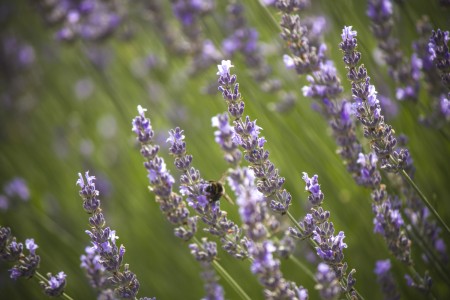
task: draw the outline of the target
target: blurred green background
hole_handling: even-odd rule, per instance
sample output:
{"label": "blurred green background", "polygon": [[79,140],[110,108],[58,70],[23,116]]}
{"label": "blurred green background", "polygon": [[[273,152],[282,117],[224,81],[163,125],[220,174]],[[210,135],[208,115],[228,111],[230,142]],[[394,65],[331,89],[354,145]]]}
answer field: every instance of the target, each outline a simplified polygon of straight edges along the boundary
{"label": "blurred green background", "polygon": [[[32,237],[39,246],[37,252],[41,257],[40,270],[42,274],[64,270],[68,275],[67,293],[76,299],[91,299],[96,296],[80,268],[80,256],[89,244],[88,220],[75,184],[79,172],[89,171],[96,176],[104,213],[109,226],[115,229],[126,249],[125,260],[142,284],[138,295],[168,299],[200,299],[204,294],[199,265],[189,252],[188,246],[173,235],[173,228],[164,218],[147,187],[146,171],[131,129],[131,121],[137,114],[136,105],[145,106],[162,148],[160,152],[175,178],[179,176],[174,167],[165,143],[169,129],[180,125],[185,131],[188,151],[193,155],[195,165],[205,179],[219,179],[228,168],[214,139],[211,117],[225,111],[226,107],[219,93],[206,93],[205,88],[216,81],[216,64],[194,75],[188,73],[191,57],[170,52],[160,30],[146,13],[145,8],[154,2],[124,1],[128,16],[121,25],[121,31],[100,41],[88,42],[79,40],[68,43],[56,41],[54,37],[58,27],[46,25],[34,1],[1,1],[1,38],[12,36],[34,48],[34,63],[30,66],[10,73],[2,64],[0,123],[0,186],[17,176],[26,179],[31,195],[29,203],[19,202],[0,212],[0,225],[10,227],[20,242]],[[329,210],[336,230],[344,230],[348,247],[344,252],[349,266],[356,269],[357,290],[368,299],[379,299],[381,295],[373,270],[377,259],[391,258],[404,299],[420,298],[420,294],[405,286],[403,275],[406,269],[391,257],[382,238],[373,232],[370,191],[356,185],[337,154],[326,120],[311,108],[312,101],[302,96],[301,89],[306,81],[284,67],[281,55],[285,53],[279,34],[279,15],[275,9],[267,9],[257,1],[243,1],[248,24],[258,30],[260,41],[267,51],[266,61],[273,69],[273,77],[281,79],[284,90],[294,92],[297,99],[295,106],[286,113],[274,112],[269,104],[277,101],[277,94],[264,92],[248,70],[241,55],[234,56],[233,61],[248,115],[262,128],[272,160],[286,179],[285,187],[293,194],[292,214],[298,218],[304,216],[307,197],[300,173],[317,174],[325,197],[324,207]],[[450,143],[439,130],[424,127],[416,119],[427,110],[428,94],[421,93],[420,104],[398,103],[398,115],[388,120],[398,134],[403,133],[409,137],[409,147],[417,169],[415,180],[446,221],[450,223],[450,167],[449,163]],[[353,25],[358,32],[359,47],[374,84],[393,89],[393,82],[387,75],[387,68],[374,60],[376,41],[370,31],[365,1],[316,1],[308,12],[325,16],[328,23],[326,38],[329,54],[338,68],[347,97],[350,90],[338,46],[343,25]],[[394,5],[396,22],[395,35],[400,36],[403,52],[411,54],[411,43],[416,37],[414,22],[422,15],[428,15],[437,28],[449,30],[449,10],[438,6],[438,1],[416,0]],[[12,265],[0,263],[0,299],[45,299],[36,280],[10,280],[8,270]],[[220,262],[254,300],[262,298],[262,290],[249,269],[250,263],[233,260],[220,250]],[[224,32],[227,1],[216,1],[215,10],[201,18],[202,33],[218,47],[225,36]],[[308,288],[312,300],[318,297],[311,279],[289,261],[283,261],[282,266],[285,277]],[[181,35],[180,23],[175,19],[169,3],[160,1],[168,25]],[[449,288],[436,277],[434,291],[441,299],[450,295]],[[299,241],[295,256],[305,262],[310,249]],[[231,219],[239,222],[238,208],[222,201]],[[237,299],[235,292],[222,279],[227,299]],[[414,252],[417,270],[426,270],[419,253]],[[101,66],[89,59],[87,53],[95,53],[104,60]],[[150,54],[157,62],[151,67],[146,67],[144,61]]]}

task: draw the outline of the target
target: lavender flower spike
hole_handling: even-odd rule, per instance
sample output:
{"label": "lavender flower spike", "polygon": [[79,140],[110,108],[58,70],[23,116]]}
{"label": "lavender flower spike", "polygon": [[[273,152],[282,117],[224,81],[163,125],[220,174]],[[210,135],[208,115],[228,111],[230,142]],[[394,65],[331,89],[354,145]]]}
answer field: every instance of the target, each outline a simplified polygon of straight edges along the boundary
{"label": "lavender flower spike", "polygon": [[361,56],[360,52],[356,51],[357,41],[356,37],[357,32],[352,30],[352,26],[344,27],[341,37],[342,41],[339,46],[344,53],[344,62],[348,71],[347,77],[352,83],[353,108],[357,118],[362,124],[364,128],[364,136],[371,141],[371,147],[381,161],[381,168],[391,172],[400,172],[406,167],[409,157],[409,151],[406,149],[396,149],[396,139],[392,127],[384,122],[384,118],[381,112],[380,102],[377,97],[377,92],[374,86],[370,84],[370,78],[364,65],[358,66]]}
{"label": "lavender flower spike", "polygon": [[236,82],[237,76],[230,74],[230,68],[233,67],[230,60],[223,60],[221,65],[218,65],[219,84],[218,88],[227,104],[229,113],[234,119],[235,142],[244,149],[244,158],[248,161],[258,180],[257,188],[266,198],[269,203],[272,210],[282,214],[286,213],[291,203],[291,194],[283,188],[285,179],[279,175],[278,170],[269,159],[269,152],[263,148],[266,141],[264,137],[259,137],[260,133],[261,127],[257,126],[255,121],[251,121],[248,116],[242,121],[242,117],[245,105],[239,91],[239,83]]}
{"label": "lavender flower spike", "polygon": [[243,223],[243,227],[249,238],[249,251],[253,258],[251,270],[258,278],[260,283],[264,288],[264,292],[266,299],[307,299],[307,291],[301,287],[297,287],[295,283],[287,281],[283,276],[280,267],[280,261],[274,257],[273,253],[275,252],[276,248],[271,240],[267,239],[269,231],[266,225],[270,224],[270,218],[267,204],[262,193],[258,191],[254,183],[255,177],[252,170],[244,168],[236,170],[234,176],[230,176],[230,180],[236,180],[231,184],[237,197],[237,203],[239,206],[239,211]]}
{"label": "lavender flower spike", "polygon": [[182,172],[180,179],[180,193],[187,197],[188,204],[199,214],[200,218],[207,226],[204,230],[219,237],[224,249],[229,254],[238,259],[244,259],[248,257],[247,244],[246,238],[241,238],[242,230],[234,222],[228,219],[227,212],[220,209],[220,203],[219,199],[214,199],[211,190],[211,183],[205,181],[200,175],[200,171],[192,166],[193,155],[187,154],[184,131],[178,127],[169,131],[170,136],[167,140],[171,145],[169,149],[171,155],[175,157],[174,163],[177,169]]}
{"label": "lavender flower spike", "polygon": [[114,288],[114,292],[116,296],[127,299],[133,299],[135,298],[140,286],[135,274],[130,271],[128,264],[123,264],[123,259],[125,252],[125,246],[117,247],[116,242],[118,238],[113,230],[108,227],[104,228],[106,223],[100,207],[99,193],[95,186],[95,176],[89,176],[89,172],[85,173],[86,183],[80,173],[77,182],[81,189],[80,194],[83,200],[83,206],[86,212],[90,213],[89,223],[92,229],[85,232],[90,236],[95,251],[100,257],[100,262],[105,269],[112,274],[108,281]]}
{"label": "lavender flower spike", "polygon": [[202,242],[201,245],[194,244],[190,244],[189,247],[191,250],[191,254],[201,263],[203,270],[201,274],[205,284],[206,297],[202,298],[202,300],[224,300],[224,292],[223,287],[219,285],[217,276],[212,266],[212,262],[213,262],[217,255],[217,246],[215,242],[209,242],[206,238],[202,238]]}
{"label": "lavender flower spike", "polygon": [[431,59],[435,63],[436,67],[440,70],[441,74],[441,79],[445,86],[450,90],[450,56],[449,49],[447,45],[450,38],[449,31],[441,31],[439,28],[437,31],[433,31],[429,41],[429,51]]}
{"label": "lavender flower spike", "polygon": [[66,285],[66,274],[63,272],[59,272],[56,276],[52,276],[51,272],[47,274],[48,279],[48,283],[43,281],[40,282],[40,284],[44,290],[45,294],[52,297],[56,297],[61,295],[64,291],[64,289]]}
{"label": "lavender flower spike", "polygon": [[172,187],[175,181],[166,168],[164,160],[158,156],[159,146],[153,144],[154,133],[149,119],[145,117],[145,109],[139,105],[138,110],[139,116],[135,117],[132,122],[132,131],[137,135],[136,139],[141,145],[140,151],[145,160],[144,165],[148,172],[148,176],[151,190],[156,196],[156,202],[159,203],[161,211],[165,214],[168,221],[177,226],[175,229],[175,235],[185,241],[190,240],[195,234],[197,230],[197,225],[198,217],[189,217],[189,211],[186,206],[186,204],[180,196],[172,191]]}
{"label": "lavender flower spike", "polygon": [[[40,257],[35,253],[38,246],[34,241],[34,239],[27,239],[25,242],[25,247],[29,252],[28,256],[23,253],[23,243],[16,243],[16,238],[12,236],[10,228],[0,226],[0,261],[7,261],[16,263],[9,271],[12,279],[16,280],[21,277],[30,278],[36,274],[39,279],[44,277],[37,271],[40,261]],[[43,289],[44,293],[49,296],[55,297],[63,294],[66,284],[66,274],[63,272],[59,272],[55,277],[48,273],[48,281],[41,280],[39,283]]]}
{"label": "lavender flower spike", "polygon": [[390,270],[391,268],[391,263],[389,259],[384,260],[377,260],[374,272],[377,276],[377,281],[381,288],[385,300],[396,300],[400,299],[400,295],[398,291],[392,274]]}

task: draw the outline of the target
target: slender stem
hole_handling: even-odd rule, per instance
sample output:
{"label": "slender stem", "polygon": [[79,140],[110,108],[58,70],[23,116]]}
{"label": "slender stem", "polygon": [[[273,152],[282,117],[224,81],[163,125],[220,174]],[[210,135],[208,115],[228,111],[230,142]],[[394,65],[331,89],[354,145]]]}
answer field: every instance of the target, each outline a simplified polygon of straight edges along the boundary
{"label": "slender stem", "polygon": [[427,207],[433,214],[441,225],[443,227],[444,227],[447,232],[447,234],[450,234],[450,228],[444,221],[428,200],[426,197],[409,176],[404,169],[403,171],[402,169],[402,174],[403,176],[415,190],[418,194]]}
{"label": "slender stem", "polygon": [[437,272],[441,277],[444,281],[446,281],[450,286],[450,279],[447,273],[443,270],[438,258],[434,250],[429,247],[428,243],[424,240],[422,236],[414,224],[409,224],[411,225],[407,227],[407,229],[409,233],[414,239],[414,240],[424,252],[427,255],[428,259],[433,265]]}
{"label": "slender stem", "polygon": [[[226,270],[215,260],[212,263],[216,270],[224,280],[228,282],[230,285],[236,292],[238,294],[241,296],[241,299],[250,300],[252,300],[251,299],[240,286]],[[194,236],[193,238],[194,242],[201,246],[201,244],[199,240]]]}
{"label": "slender stem", "polygon": [[303,230],[299,225],[297,221],[289,211],[287,211],[287,214],[289,218],[297,229],[301,232],[303,232]]}
{"label": "slender stem", "polygon": [[247,300],[251,300],[251,299],[240,286],[224,268],[215,260],[212,262],[217,272],[220,273],[221,277],[227,281],[232,287],[241,297],[243,299]]}
{"label": "slender stem", "polygon": [[[37,279],[39,279],[40,280],[48,283],[48,279],[37,271],[35,272],[36,278]],[[68,295],[64,292],[60,295],[64,298],[68,300],[74,300],[73,298]]]}
{"label": "slender stem", "polygon": [[316,282],[316,280],[314,274],[309,270],[307,266],[305,266],[302,262],[292,255],[290,255],[289,258],[292,262],[296,265],[309,277],[315,282]]}
{"label": "slender stem", "polygon": [[[413,266],[408,266],[408,268],[410,272],[416,280],[422,281],[422,277],[420,275]],[[431,290],[428,290],[427,292],[427,296],[429,296],[429,299],[436,300],[436,298],[433,294]]]}

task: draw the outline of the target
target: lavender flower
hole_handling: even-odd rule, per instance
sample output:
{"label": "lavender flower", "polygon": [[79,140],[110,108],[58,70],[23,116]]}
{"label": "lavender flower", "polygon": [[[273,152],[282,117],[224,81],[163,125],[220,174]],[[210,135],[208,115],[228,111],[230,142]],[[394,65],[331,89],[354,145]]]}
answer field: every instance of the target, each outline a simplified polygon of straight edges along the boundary
{"label": "lavender flower", "polygon": [[214,132],[215,138],[216,143],[218,143],[224,152],[224,158],[231,166],[235,167],[241,162],[242,154],[238,147],[235,141],[235,133],[233,127],[230,126],[228,114],[224,113],[225,114],[220,114],[212,118],[212,126],[218,128],[218,130]]}
{"label": "lavender flower", "polygon": [[206,296],[202,299],[209,300],[218,299],[216,300],[224,299],[224,294],[223,287],[217,283],[218,278],[212,266],[212,262],[213,262],[217,255],[217,246],[215,242],[209,242],[206,238],[202,238],[202,242],[201,245],[194,244],[190,244],[191,254],[201,263],[203,270],[201,275],[205,283]]}
{"label": "lavender flower", "polygon": [[30,197],[30,193],[27,185],[25,180],[21,178],[17,177],[7,183],[4,187],[4,192],[6,196],[13,198],[13,197],[17,197],[23,201],[28,201]]}
{"label": "lavender flower", "polygon": [[81,39],[91,41],[101,40],[107,37],[117,30],[123,18],[121,14],[123,11],[116,2],[108,2],[96,0],[88,0],[80,2],[70,1],[62,1],[44,2],[40,3],[43,17],[49,24],[63,23],[55,35],[57,40],[66,41],[72,41],[76,39]]}
{"label": "lavender flower", "polygon": [[122,244],[117,248],[116,241],[118,237],[113,229],[112,231],[109,226],[105,228],[106,222],[100,208],[99,192],[95,189],[95,177],[86,172],[85,177],[87,182],[85,182],[80,172],[77,182],[81,189],[80,194],[83,200],[83,207],[85,211],[92,215],[89,219],[91,230],[85,230],[90,237],[95,251],[100,257],[100,262],[105,269],[112,274],[108,279],[109,282],[114,289],[114,293],[119,297],[127,299],[131,299],[135,298],[140,286],[135,274],[129,270],[129,264],[123,264],[123,259],[125,252],[125,248]]}
{"label": "lavender flower", "polygon": [[410,275],[406,274],[405,276],[406,282],[408,286],[413,287],[424,293],[425,295],[429,295],[432,284],[432,280],[427,271],[423,277],[418,277],[412,278]]}
{"label": "lavender flower", "polygon": [[238,53],[243,55],[246,64],[249,68],[255,81],[259,83],[264,92],[275,92],[281,89],[281,83],[279,79],[270,78],[272,71],[265,58],[262,47],[259,42],[259,34],[257,30],[249,26],[245,16],[245,9],[243,4],[239,3],[230,3],[227,8],[227,18],[226,25],[231,32],[227,38],[222,41],[222,48],[225,56],[233,58]]}
{"label": "lavender flower", "polygon": [[236,82],[236,75],[230,75],[230,68],[233,66],[229,60],[223,60],[221,65],[218,65],[219,85],[219,91],[221,91],[224,99],[228,105],[228,111],[233,118],[235,118],[234,125],[234,130],[236,134],[236,141],[244,150],[244,157],[251,165],[251,167],[258,179],[258,189],[267,199],[270,204],[270,208],[274,211],[282,214],[286,213],[291,202],[291,195],[282,187],[284,183],[284,178],[279,176],[278,171],[269,159],[269,152],[264,149],[265,139],[259,136],[261,128],[256,125],[256,121],[250,121],[248,115],[244,122],[241,118],[244,111],[244,106],[239,89],[239,83]]}
{"label": "lavender flower", "polygon": [[200,171],[191,166],[193,157],[186,153],[186,144],[184,141],[184,131],[177,127],[169,132],[170,137],[167,140],[171,145],[169,149],[171,155],[175,157],[174,163],[177,169],[182,172],[180,179],[181,184],[180,189],[180,193],[187,197],[187,202],[199,215],[201,219],[207,226],[206,231],[214,235],[219,236],[224,249],[232,256],[239,259],[244,259],[248,257],[247,242],[245,238],[241,238],[241,229],[232,221],[228,219],[226,212],[220,209],[220,201],[216,201],[215,196],[211,195],[211,183],[205,181],[200,175]]}
{"label": "lavender flower", "polygon": [[210,12],[211,12],[214,7],[213,1],[209,0],[200,0],[196,1],[186,0],[176,0],[172,2],[172,7],[175,17],[182,23],[182,30],[188,41],[188,51],[193,57],[193,62],[188,73],[197,74],[198,72],[207,68],[212,64],[219,59],[220,55],[218,50],[217,50],[212,42],[204,38],[202,29],[200,25],[200,18]]}
{"label": "lavender flower", "polygon": [[429,52],[431,60],[435,63],[436,67],[440,70],[441,74],[441,79],[445,86],[450,90],[450,56],[449,49],[447,44],[450,39],[449,31],[441,31],[439,28],[437,31],[433,31],[429,41]]}
{"label": "lavender flower", "polygon": [[[298,15],[291,14],[293,10],[282,6],[283,1],[278,1],[275,6],[283,11],[287,11],[282,16],[280,24],[282,30],[281,37],[286,43],[293,56],[285,55],[283,59],[288,68],[294,68],[298,74],[305,74],[318,69],[319,65],[323,58],[324,52],[327,48],[322,46],[318,49],[317,45],[312,45],[309,43],[307,27],[301,25],[300,18]],[[305,6],[301,5],[301,9]],[[292,1],[293,4],[296,1]],[[303,1],[299,1],[300,4]]]}
{"label": "lavender flower", "polygon": [[19,177],[16,177],[5,183],[3,191],[4,195],[0,195],[0,209],[5,211],[12,205],[16,204],[16,201],[12,200],[18,199],[24,202],[28,201],[30,198],[30,192],[25,180]]}
{"label": "lavender flower", "polygon": [[81,268],[84,269],[86,276],[88,279],[91,286],[96,290],[103,292],[108,291],[113,291],[109,288],[108,275],[105,268],[101,263],[101,259],[100,255],[96,253],[95,249],[91,247],[85,247],[85,254],[81,255],[80,259],[81,261]]}
{"label": "lavender flower", "polygon": [[146,160],[144,165],[148,172],[148,176],[150,184],[151,191],[155,193],[157,202],[159,203],[161,211],[165,214],[168,221],[177,226],[175,229],[175,235],[180,238],[186,241],[191,239],[197,231],[197,225],[198,217],[189,217],[189,211],[186,206],[186,204],[181,197],[172,191],[172,187],[174,183],[174,179],[167,170],[163,159],[157,155],[159,150],[159,146],[153,144],[154,133],[149,119],[145,117],[145,109],[139,105],[138,108],[139,115],[132,121],[132,130],[137,136],[137,140],[141,145],[141,154]]}
{"label": "lavender flower", "polygon": [[297,287],[294,282],[290,282],[283,278],[280,268],[280,261],[272,255],[277,250],[272,241],[267,238],[270,229],[268,228],[273,222],[268,212],[267,204],[262,193],[258,191],[254,183],[255,177],[251,169],[239,169],[234,172],[234,176],[230,176],[230,180],[234,181],[230,185],[237,196],[237,203],[239,206],[239,212],[243,223],[243,227],[249,238],[249,251],[253,259],[251,270],[258,278],[260,283],[265,288],[264,292],[266,299],[307,299],[307,291],[301,287]]}
{"label": "lavender flower", "polygon": [[391,263],[389,259],[384,260],[378,260],[375,267],[374,272],[377,276],[377,281],[380,286],[385,300],[395,300],[400,299],[400,295],[398,291],[392,274],[390,270],[391,268]]}
{"label": "lavender flower", "polygon": [[336,276],[334,271],[325,263],[320,263],[317,268],[317,272],[315,276],[317,283],[315,288],[319,290],[319,293],[322,299],[337,299],[341,293],[341,288],[339,280]]}
{"label": "lavender flower", "polygon": [[357,45],[356,33],[351,26],[343,28],[342,41],[339,46],[344,53],[344,61],[348,70],[347,78],[352,82],[353,106],[357,119],[361,122],[364,128],[364,136],[371,141],[371,147],[381,161],[381,168],[391,172],[398,172],[404,169],[409,158],[409,153],[407,149],[396,149],[396,139],[393,133],[392,127],[384,122],[384,118],[382,114],[376,90],[374,86],[370,84],[370,78],[367,74],[367,71],[363,65],[358,66],[361,56],[361,54],[355,50]]}
{"label": "lavender flower", "polygon": [[420,75],[421,62],[414,53],[409,64],[404,59],[405,56],[399,47],[399,41],[391,35],[394,27],[393,12],[392,2],[389,0],[370,0],[368,4],[367,14],[372,21],[371,28],[376,38],[378,39],[379,47],[383,52],[383,57],[389,67],[389,74],[393,78],[397,85],[396,96],[398,100],[417,100],[420,87],[419,83]]}
{"label": "lavender flower", "polygon": [[[300,230],[290,227],[289,230],[291,236],[302,239],[311,238],[315,241],[317,254],[326,264],[332,268],[335,277],[340,281],[345,278],[347,267],[347,263],[343,261],[344,258],[343,249],[348,247],[343,241],[345,237],[344,232],[340,232],[334,237],[334,227],[333,223],[328,221],[330,217],[330,211],[324,211],[321,205],[325,195],[321,192],[317,174],[310,178],[307,173],[303,173],[302,179],[306,182],[305,189],[309,194],[308,199],[312,207],[310,211],[301,222],[298,223]],[[355,282],[353,275],[356,271],[353,269],[348,275],[346,279],[348,284],[339,292],[352,292]],[[328,272],[324,267],[319,265],[319,273],[323,275]],[[329,277],[323,277],[324,280]],[[329,298],[333,299],[334,295]],[[322,287],[326,290],[328,288]]]}
{"label": "lavender flower", "polygon": [[30,278],[34,275],[37,270],[39,266],[40,261],[40,257],[35,252],[38,247],[38,245],[34,243],[34,239],[27,239],[25,242],[25,246],[29,253],[29,254],[25,256],[22,251],[23,247],[21,243],[17,244],[15,238],[11,239],[10,232],[9,228],[6,228],[6,232],[2,230],[5,235],[6,245],[5,249],[2,249],[2,258],[6,257],[6,260],[18,262],[13,268],[9,270],[10,274],[10,278],[16,280],[21,277]]}
{"label": "lavender flower", "polygon": [[197,17],[206,13],[212,10],[214,6],[212,0],[200,0],[196,1],[186,0],[177,0],[173,2],[172,7],[174,14],[181,22],[185,26],[191,26],[195,21]]}
{"label": "lavender flower", "polygon": [[62,295],[63,292],[66,285],[66,274],[63,272],[59,272],[58,274],[54,276],[50,273],[47,274],[48,280],[48,282],[40,281],[40,285],[44,290],[45,294],[51,297],[56,297]]}

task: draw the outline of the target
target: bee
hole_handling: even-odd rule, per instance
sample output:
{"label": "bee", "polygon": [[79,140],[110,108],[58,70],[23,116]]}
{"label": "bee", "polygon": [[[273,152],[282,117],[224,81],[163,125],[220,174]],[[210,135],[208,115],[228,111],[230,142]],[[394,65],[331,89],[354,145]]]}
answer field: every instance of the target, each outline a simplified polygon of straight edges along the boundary
{"label": "bee", "polygon": [[234,203],[230,197],[225,193],[225,189],[223,184],[219,181],[208,181],[208,185],[205,187],[205,191],[208,195],[208,199],[210,203],[216,202],[220,200],[222,196],[229,202],[234,205]]}

